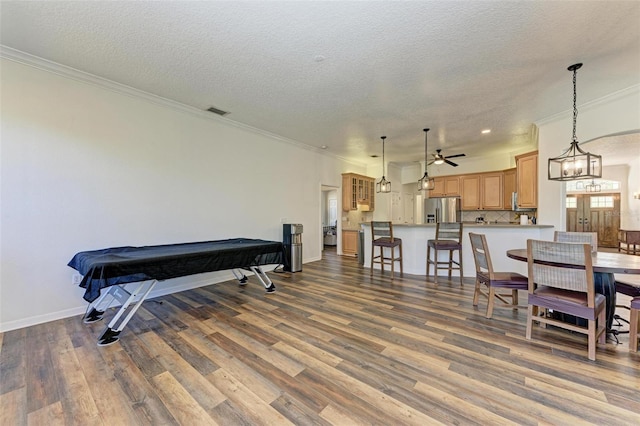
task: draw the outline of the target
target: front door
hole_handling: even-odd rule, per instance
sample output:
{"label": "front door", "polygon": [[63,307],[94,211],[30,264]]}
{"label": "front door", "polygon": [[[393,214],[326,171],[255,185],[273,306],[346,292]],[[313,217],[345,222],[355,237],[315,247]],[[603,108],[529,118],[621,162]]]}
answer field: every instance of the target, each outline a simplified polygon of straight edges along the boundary
{"label": "front door", "polygon": [[570,232],[598,232],[598,245],[602,247],[617,247],[618,243],[617,238],[617,234],[620,224],[620,197],[618,193],[600,193],[596,194],[571,194],[567,195],[566,209],[566,229]]}

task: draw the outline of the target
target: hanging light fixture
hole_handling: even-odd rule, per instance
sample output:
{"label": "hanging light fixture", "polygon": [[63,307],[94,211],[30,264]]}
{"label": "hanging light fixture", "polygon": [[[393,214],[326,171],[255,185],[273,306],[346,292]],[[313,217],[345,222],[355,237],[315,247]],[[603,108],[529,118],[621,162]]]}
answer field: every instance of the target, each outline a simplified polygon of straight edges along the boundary
{"label": "hanging light fixture", "polygon": [[380,181],[376,183],[376,193],[389,193],[391,190],[391,182],[387,181],[385,177],[385,160],[384,149],[386,136],[381,136],[383,149],[382,151],[383,171],[383,175]]}
{"label": "hanging light fixture", "polygon": [[548,179],[551,180],[563,181],[593,178],[600,178],[602,175],[602,157],[588,152],[584,152],[579,146],[576,134],[577,109],[576,104],[576,78],[577,70],[581,68],[583,64],[579,63],[568,67],[568,70],[573,72],[573,133],[571,145],[561,156],[548,159]]}
{"label": "hanging light fixture", "polygon": [[429,178],[427,170],[428,158],[428,147],[427,136],[429,128],[422,129],[425,133],[425,172],[422,178],[418,180],[418,190],[432,190],[435,186],[435,182],[433,178]]}
{"label": "hanging light fixture", "polygon": [[601,192],[601,185],[599,184],[595,184],[595,181],[592,179],[591,183],[586,185],[585,186],[585,191],[588,192]]}

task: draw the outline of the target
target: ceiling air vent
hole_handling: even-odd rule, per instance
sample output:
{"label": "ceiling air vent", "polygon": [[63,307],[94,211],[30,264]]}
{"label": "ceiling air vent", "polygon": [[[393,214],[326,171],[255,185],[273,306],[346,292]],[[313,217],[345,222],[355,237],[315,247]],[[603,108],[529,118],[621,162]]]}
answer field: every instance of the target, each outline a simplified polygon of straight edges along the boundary
{"label": "ceiling air vent", "polygon": [[229,112],[221,110],[212,106],[213,107],[210,107],[206,110],[208,111],[221,116],[225,116],[225,115],[229,114]]}

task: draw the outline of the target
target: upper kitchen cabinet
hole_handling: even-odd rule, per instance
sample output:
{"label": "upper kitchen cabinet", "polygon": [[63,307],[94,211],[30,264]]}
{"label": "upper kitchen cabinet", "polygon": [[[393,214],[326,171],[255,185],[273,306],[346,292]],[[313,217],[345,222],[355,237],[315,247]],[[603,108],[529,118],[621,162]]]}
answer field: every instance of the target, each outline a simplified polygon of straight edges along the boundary
{"label": "upper kitchen cabinet", "polygon": [[441,177],[435,177],[434,180],[435,185],[433,189],[429,191],[429,197],[460,196],[460,181],[459,176],[443,176]]}
{"label": "upper kitchen cabinet", "polygon": [[515,157],[516,161],[517,179],[516,178],[518,207],[523,208],[537,208],[538,166],[538,151],[523,154]]}
{"label": "upper kitchen cabinet", "polygon": [[516,186],[517,178],[516,173],[516,168],[511,169],[503,171],[503,205],[505,210],[509,210],[512,209],[512,194],[517,191],[517,184]]}
{"label": "upper kitchen cabinet", "polygon": [[503,172],[492,172],[490,173],[464,175],[460,177],[461,197],[461,210],[503,210]]}
{"label": "upper kitchen cabinet", "polygon": [[343,211],[358,210],[359,206],[362,211],[373,211],[375,206],[375,179],[370,177],[352,173],[343,173],[342,178],[343,204]]}

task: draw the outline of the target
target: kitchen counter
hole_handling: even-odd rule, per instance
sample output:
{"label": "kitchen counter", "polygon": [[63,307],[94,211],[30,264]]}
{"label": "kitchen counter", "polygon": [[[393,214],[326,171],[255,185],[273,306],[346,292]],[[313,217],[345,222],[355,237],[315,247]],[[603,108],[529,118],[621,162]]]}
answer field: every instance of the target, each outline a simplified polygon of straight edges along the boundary
{"label": "kitchen counter", "polygon": [[[475,263],[472,254],[468,232],[485,234],[490,251],[494,269],[498,271],[512,271],[527,275],[526,264],[507,258],[506,250],[517,248],[526,248],[526,239],[552,240],[554,229],[553,225],[522,225],[503,222],[488,224],[473,223],[463,223],[463,246],[462,250],[463,270],[464,277],[475,277]],[[394,237],[401,238],[403,242],[404,273],[425,276],[426,270],[427,240],[435,238],[436,224],[393,224]],[[371,240],[371,232],[369,223],[362,223],[365,234],[364,266],[369,268],[370,262]],[[445,257],[446,252],[439,253]],[[454,275],[459,274],[455,270]]]}

